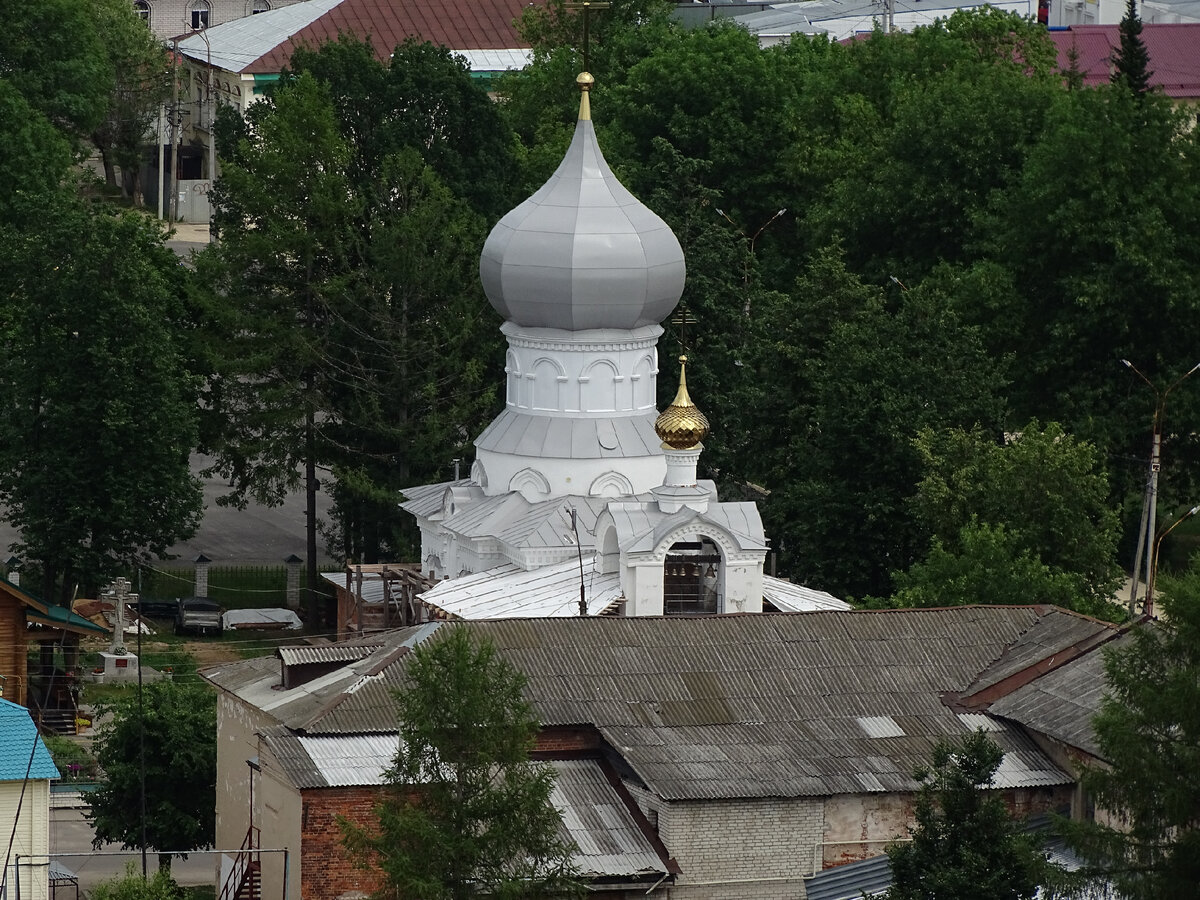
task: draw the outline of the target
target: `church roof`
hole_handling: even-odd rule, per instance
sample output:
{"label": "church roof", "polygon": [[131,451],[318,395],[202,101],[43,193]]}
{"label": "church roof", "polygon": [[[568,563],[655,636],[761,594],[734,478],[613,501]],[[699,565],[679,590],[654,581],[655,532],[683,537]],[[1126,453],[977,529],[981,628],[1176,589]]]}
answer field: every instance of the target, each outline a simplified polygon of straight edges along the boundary
{"label": "church roof", "polygon": [[502,218],[489,233],[480,258],[480,276],[490,303],[506,320],[521,326],[579,331],[595,329],[630,329],[659,323],[671,313],[683,292],[686,266],[679,242],[665,222],[636,198],[617,180],[604,158],[589,114],[588,93],[591,77],[585,73],[579,76],[584,87],[579,120],[570,146],[556,171],[538,191]]}
{"label": "church roof", "polygon": [[660,440],[654,430],[655,412],[637,416],[614,416],[610,418],[564,418],[525,415],[506,407],[475,440],[476,447],[482,450],[533,457],[578,459],[635,457],[660,453]]}
{"label": "church roof", "polygon": [[612,501],[608,507],[617,531],[619,546],[628,552],[654,551],[670,532],[693,521],[715,525],[736,540],[740,550],[767,550],[767,545],[762,520],[756,505],[752,502],[726,502],[710,504],[703,514],[687,507],[670,514],[661,512],[655,503],[629,499]]}
{"label": "church roof", "polygon": [[[580,568],[578,560],[572,560],[527,571],[511,564],[445,581],[419,596],[422,601],[457,618],[476,620],[481,619],[579,616]],[[588,551],[583,562],[583,585],[589,615],[599,615],[611,609],[622,596],[618,573],[602,574],[597,571],[595,554]]]}

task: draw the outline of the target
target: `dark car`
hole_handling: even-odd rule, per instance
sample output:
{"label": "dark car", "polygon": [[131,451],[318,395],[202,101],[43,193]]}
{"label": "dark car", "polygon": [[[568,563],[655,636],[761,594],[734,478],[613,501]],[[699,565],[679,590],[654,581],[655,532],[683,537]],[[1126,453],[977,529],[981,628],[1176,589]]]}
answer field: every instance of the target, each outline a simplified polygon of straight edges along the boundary
{"label": "dark car", "polygon": [[215,602],[205,597],[192,597],[179,600],[175,616],[174,628],[175,634],[193,633],[202,635],[210,633],[219,635],[222,630],[222,608]]}

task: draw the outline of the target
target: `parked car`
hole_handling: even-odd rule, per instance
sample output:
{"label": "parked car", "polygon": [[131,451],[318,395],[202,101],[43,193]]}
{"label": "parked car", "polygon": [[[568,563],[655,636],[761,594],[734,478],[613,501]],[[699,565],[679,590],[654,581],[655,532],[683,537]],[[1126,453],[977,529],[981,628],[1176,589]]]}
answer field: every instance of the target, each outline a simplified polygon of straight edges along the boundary
{"label": "parked car", "polygon": [[219,604],[203,596],[179,599],[175,616],[174,628],[175,634],[193,633],[202,635],[210,633],[219,634],[222,630],[222,610]]}
{"label": "parked car", "polygon": [[173,617],[178,609],[179,599],[150,599],[142,598],[137,601],[127,604],[140,612],[142,616],[157,618],[166,618]]}

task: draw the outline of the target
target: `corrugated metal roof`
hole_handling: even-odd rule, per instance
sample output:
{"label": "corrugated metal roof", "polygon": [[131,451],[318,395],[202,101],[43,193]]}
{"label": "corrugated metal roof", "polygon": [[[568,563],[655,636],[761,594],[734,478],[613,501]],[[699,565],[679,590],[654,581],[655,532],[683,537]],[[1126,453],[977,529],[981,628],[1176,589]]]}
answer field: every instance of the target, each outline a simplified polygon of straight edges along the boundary
{"label": "corrugated metal roof", "polygon": [[[1160,88],[1169,96],[1175,98],[1200,98],[1200,22],[1167,24],[1142,24],[1141,38],[1149,56],[1149,82],[1152,88]],[[1065,30],[1050,31],[1049,36],[1058,49],[1058,65],[1065,71],[1071,66],[1070,54],[1073,48],[1077,54],[1076,65],[1086,85],[1106,84],[1110,81],[1114,58],[1120,46],[1119,24],[1106,25],[1074,25]]]}
{"label": "corrugated metal roof", "polygon": [[[442,582],[419,597],[422,601],[460,619],[491,619],[498,618],[579,616],[580,572],[578,561],[569,561],[528,571],[508,565]],[[622,597],[618,574],[601,574],[596,571],[596,554],[587,554],[584,560],[583,583],[589,615],[601,615]]]}
{"label": "corrugated metal roof", "polygon": [[[636,822],[633,810],[612,785],[596,759],[554,760],[546,763],[555,769],[556,781],[550,800],[563,814],[563,836],[572,839],[578,848],[573,860],[584,878],[659,878],[668,872],[665,862]],[[384,774],[396,755],[398,734],[298,736],[284,726],[274,726],[258,732],[264,744],[291,784],[300,789],[384,785]]]}
{"label": "corrugated metal roof", "polygon": [[473,72],[500,72],[524,69],[532,59],[532,51],[527,49],[481,49],[479,50],[458,50],[457,53],[465,58]]}
{"label": "corrugated metal roof", "polygon": [[266,12],[233,20],[189,35],[179,40],[178,48],[181,53],[197,61],[232,72],[241,72],[265,54],[271,51],[344,0],[308,0],[290,6],[273,9]]}
{"label": "corrugated metal roof", "polygon": [[[1092,720],[1099,710],[1105,691],[1104,662],[1102,648],[1095,648],[1084,655],[1040,677],[992,703],[989,708],[989,714],[1010,719],[1098,757],[1101,753],[1092,726]],[[1117,648],[1132,639],[1128,634],[1107,645]]]}
{"label": "corrugated metal roof", "polygon": [[556,782],[551,800],[562,813],[566,833],[579,848],[573,859],[583,877],[593,879],[616,878],[650,878],[655,881],[668,873],[667,865],[637,824],[630,807],[616,791],[596,760],[555,760],[550,763],[556,771]]}
{"label": "corrugated metal roof", "polygon": [[248,67],[249,72],[268,73],[279,72],[286,65],[295,46],[305,44],[315,47],[344,33],[370,40],[379,58],[388,59],[395,48],[409,38],[428,41],[456,50],[497,50],[523,48],[527,46],[517,33],[515,23],[525,4],[520,0],[470,0],[466,2],[447,3],[436,0],[343,0],[273,50],[263,55]]}
{"label": "corrugated metal roof", "polygon": [[277,648],[277,654],[284,666],[345,662],[360,660],[370,655],[382,644],[378,640],[370,643],[331,643],[318,645],[284,646]]}
{"label": "corrugated metal roof", "polygon": [[27,709],[12,702],[0,699],[0,781],[23,781],[27,776],[33,779],[57,779],[61,777]]}
{"label": "corrugated metal roof", "polygon": [[[612,618],[506,619],[464,624],[491,641],[528,679],[528,694],[543,725],[593,724],[650,788],[666,799],[796,796],[916,789],[911,773],[926,762],[937,740],[967,734],[974,726],[943,704],[942,695],[957,693],[1031,629],[1042,625],[1072,633],[1072,615],[1036,607],[964,607],[938,610],[841,611],[686,618]],[[205,671],[220,686],[242,684],[239,693],[308,735],[384,732],[391,729],[395,710],[390,692],[403,684],[403,654],[385,646],[369,657],[291,691],[271,691],[278,677],[254,680],[237,675],[239,663]],[[1004,786],[1054,784],[1070,781],[1016,728],[1006,727],[992,735],[1010,757],[1002,771]],[[858,720],[891,717],[903,735],[868,737]],[[409,628],[388,637],[402,649],[433,633]]]}
{"label": "corrugated metal roof", "polygon": [[807,900],[860,900],[865,896],[880,894],[888,888],[892,882],[889,857],[885,853],[867,859],[823,870],[804,880]]}
{"label": "corrugated metal roof", "polygon": [[1007,678],[1040,662],[1068,652],[1077,645],[1085,646],[1092,642],[1104,640],[1113,634],[1112,627],[1096,620],[1054,609],[1039,619],[1037,623],[1006,648],[1003,654],[976,679],[966,693],[974,694],[995,685]]}
{"label": "corrugated metal roof", "polygon": [[763,599],[780,612],[793,612],[823,610],[847,610],[851,608],[849,604],[826,592],[813,589],[770,576],[763,575]]}

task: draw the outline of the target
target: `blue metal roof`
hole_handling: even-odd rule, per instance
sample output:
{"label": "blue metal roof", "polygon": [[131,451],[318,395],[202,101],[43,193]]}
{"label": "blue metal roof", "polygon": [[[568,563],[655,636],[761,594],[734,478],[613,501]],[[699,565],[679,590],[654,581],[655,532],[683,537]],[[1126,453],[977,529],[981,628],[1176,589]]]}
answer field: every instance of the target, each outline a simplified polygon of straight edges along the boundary
{"label": "blue metal roof", "polygon": [[[25,779],[27,770],[30,779],[57,779],[61,777],[26,708],[0,698],[0,781],[20,781]],[[30,756],[33,750],[33,762],[30,768]]]}
{"label": "blue metal roof", "polygon": [[860,900],[863,896],[886,890],[892,882],[889,858],[885,853],[870,858],[824,870],[805,879],[806,894],[809,900]]}

